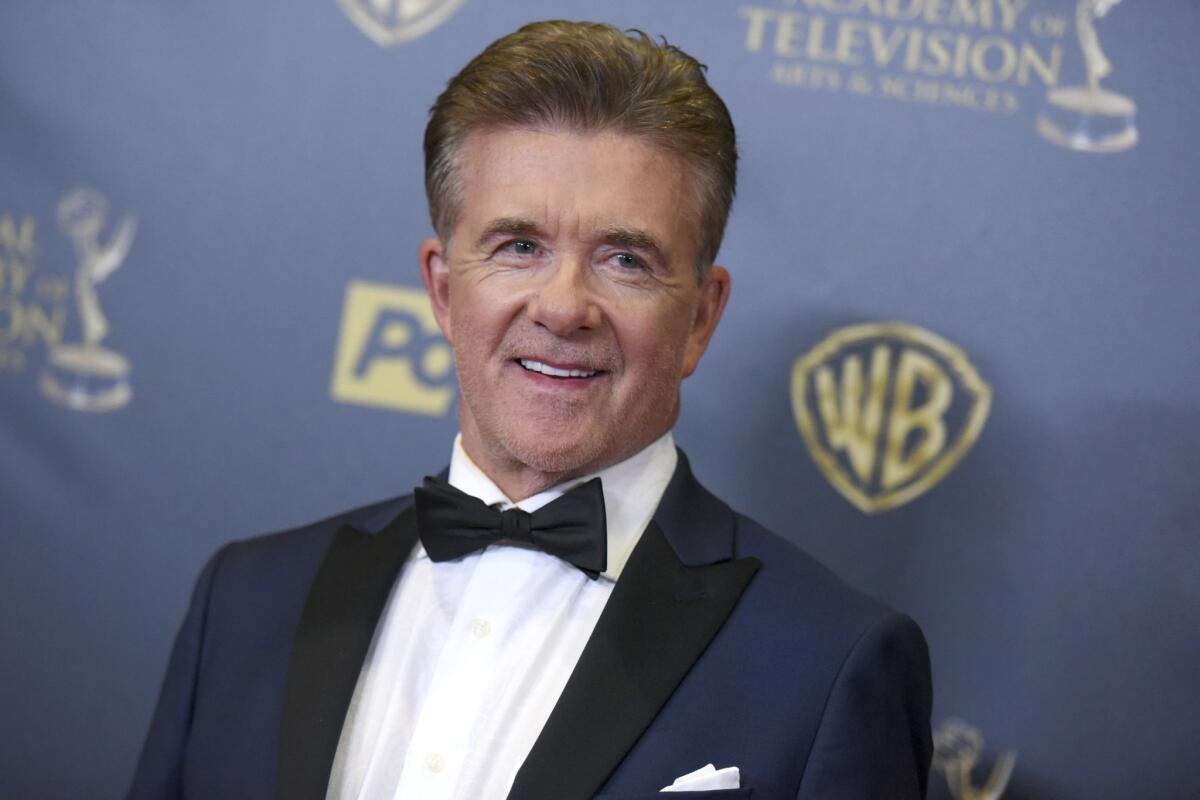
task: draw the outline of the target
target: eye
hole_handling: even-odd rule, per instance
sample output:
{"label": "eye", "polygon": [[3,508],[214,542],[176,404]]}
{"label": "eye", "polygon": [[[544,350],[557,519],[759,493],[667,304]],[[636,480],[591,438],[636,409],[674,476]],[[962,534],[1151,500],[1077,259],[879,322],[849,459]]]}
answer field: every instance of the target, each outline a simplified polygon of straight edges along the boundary
{"label": "eye", "polygon": [[537,249],[537,245],[533,242],[528,240],[515,240],[508,243],[507,247],[514,253],[522,255],[531,255],[535,253]]}
{"label": "eye", "polygon": [[512,263],[522,263],[527,259],[540,257],[541,249],[536,242],[531,239],[511,239],[501,243],[492,253],[492,257]]}
{"label": "eye", "polygon": [[618,266],[622,268],[631,270],[636,269],[641,269],[645,266],[642,260],[633,255],[623,252],[614,254],[611,258],[613,262]]}

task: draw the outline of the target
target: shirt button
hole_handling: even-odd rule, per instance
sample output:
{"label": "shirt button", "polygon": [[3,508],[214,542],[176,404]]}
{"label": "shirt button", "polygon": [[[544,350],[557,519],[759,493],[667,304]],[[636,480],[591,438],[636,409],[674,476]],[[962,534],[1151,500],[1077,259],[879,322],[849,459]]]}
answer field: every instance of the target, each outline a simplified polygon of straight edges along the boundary
{"label": "shirt button", "polygon": [[434,773],[439,773],[444,769],[445,761],[442,755],[438,753],[433,753],[428,756],[426,762],[427,768]]}
{"label": "shirt button", "polygon": [[477,638],[483,638],[489,635],[491,631],[491,623],[485,619],[477,618],[471,622],[470,629],[473,635]]}

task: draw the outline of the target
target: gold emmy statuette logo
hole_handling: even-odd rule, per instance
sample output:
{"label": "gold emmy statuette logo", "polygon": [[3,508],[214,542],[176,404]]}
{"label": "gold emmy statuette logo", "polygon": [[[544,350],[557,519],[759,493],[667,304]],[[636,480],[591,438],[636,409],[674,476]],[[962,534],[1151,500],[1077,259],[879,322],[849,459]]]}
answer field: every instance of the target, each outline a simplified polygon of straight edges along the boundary
{"label": "gold emmy statuette logo", "polygon": [[465,0],[338,0],[340,6],[361,31],[381,46],[388,46],[410,41],[428,32],[443,23],[462,5]]}
{"label": "gold emmy statuette logo", "polygon": [[335,359],[331,390],[332,397],[337,401],[436,416],[446,413],[453,400],[453,357],[451,349],[441,336],[427,296],[423,290],[352,280],[346,291],[339,343]]}
{"label": "gold emmy statuette logo", "polygon": [[896,508],[922,494],[948,474],[980,436],[990,407],[991,390],[959,348],[939,336],[911,324],[892,322],[862,324],[836,330],[793,364],[791,386],[793,412],[801,434],[815,462],[832,485],[865,514]]}
{"label": "gold emmy statuette logo", "polygon": [[75,281],[75,296],[82,327],[82,341],[77,344],[54,343],[50,348],[48,362],[40,380],[40,388],[47,397],[72,410],[99,412],[116,410],[127,405],[133,395],[129,380],[131,366],[126,356],[100,345],[110,328],[100,306],[96,287],[121,266],[131,247],[136,230],[136,219],[127,216],[119,223],[106,244],[99,242],[108,212],[106,198],[92,189],[75,189],[66,195],[58,206],[57,219],[60,229],[72,240],[78,260]]}
{"label": "gold emmy statuette logo", "polygon": [[1139,139],[1136,124],[1136,105],[1130,98],[1101,88],[1100,80],[1112,72],[1112,65],[1103,52],[1094,22],[1096,18],[1104,17],[1120,0],[1078,0],[1076,12],[1076,28],[1087,74],[1087,85],[1062,87],[1050,90],[1047,95],[1047,106],[1040,114],[1036,124],[1038,132],[1050,142],[1077,151],[1093,153],[1113,153],[1133,148]]}
{"label": "gold emmy statuette logo", "polygon": [[999,756],[984,786],[976,788],[973,783],[972,772],[982,753],[984,741],[980,731],[959,720],[951,719],[944,722],[934,733],[933,769],[944,774],[953,800],[1000,800],[1010,780],[1016,761],[1016,754],[1007,750]]}

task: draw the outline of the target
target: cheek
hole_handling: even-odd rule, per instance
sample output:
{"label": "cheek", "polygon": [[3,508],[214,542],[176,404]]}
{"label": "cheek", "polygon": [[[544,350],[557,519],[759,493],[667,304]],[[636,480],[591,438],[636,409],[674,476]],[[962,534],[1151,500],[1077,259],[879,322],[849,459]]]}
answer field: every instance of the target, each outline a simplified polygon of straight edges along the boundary
{"label": "cheek", "polygon": [[657,386],[677,384],[680,379],[687,350],[686,329],[673,320],[659,320],[657,324],[648,325],[634,337],[629,338],[630,345],[624,349],[627,363],[638,375],[638,382],[644,382]]}
{"label": "cheek", "polygon": [[495,350],[502,341],[526,302],[526,293],[522,287],[500,281],[493,277],[486,280],[472,280],[462,279],[451,286],[450,318],[455,338],[455,349],[465,348],[477,353]]}
{"label": "cheek", "polygon": [[452,306],[450,316],[455,339],[455,349],[475,353],[484,352],[494,346],[496,341],[503,334],[503,328],[496,304],[490,304],[478,298],[470,298],[471,302],[461,302]]}

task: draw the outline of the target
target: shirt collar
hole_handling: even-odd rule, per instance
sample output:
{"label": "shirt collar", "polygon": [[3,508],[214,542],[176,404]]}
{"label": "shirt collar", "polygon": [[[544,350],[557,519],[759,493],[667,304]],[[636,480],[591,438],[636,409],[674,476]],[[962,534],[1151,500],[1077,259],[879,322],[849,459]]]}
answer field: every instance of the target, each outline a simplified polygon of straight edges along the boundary
{"label": "shirt collar", "polygon": [[607,569],[600,575],[613,581],[617,580],[634,547],[650,521],[675,470],[678,456],[670,431],[629,458],[593,473],[557,485],[514,504],[472,460],[461,446],[461,433],[455,437],[451,459],[448,480],[452,486],[479,499],[489,505],[500,504],[504,508],[515,506],[531,513],[557,498],[567,491],[595,477],[601,478],[605,503],[607,527]]}

